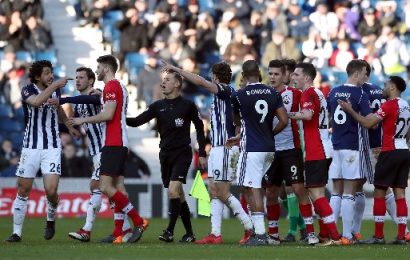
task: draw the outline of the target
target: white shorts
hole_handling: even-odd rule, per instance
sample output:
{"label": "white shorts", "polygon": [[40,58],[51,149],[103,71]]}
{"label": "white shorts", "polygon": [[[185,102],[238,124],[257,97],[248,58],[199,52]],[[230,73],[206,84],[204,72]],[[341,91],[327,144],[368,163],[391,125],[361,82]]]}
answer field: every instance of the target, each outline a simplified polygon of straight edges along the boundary
{"label": "white shorts", "polygon": [[212,147],[209,155],[208,162],[208,178],[214,178],[214,181],[231,181],[235,179],[236,168],[239,156],[239,147],[234,146],[230,149],[222,146]]}
{"label": "white shorts", "polygon": [[262,179],[264,178],[265,174],[271,165],[273,161],[274,157],[274,152],[241,152],[239,156],[237,172],[236,176],[237,178],[237,185],[240,186],[255,188],[261,188],[262,184]]}
{"label": "white shorts", "polygon": [[40,169],[43,175],[50,174],[61,175],[61,156],[62,150],[61,148],[41,149],[35,149],[23,148],[22,151],[18,168],[16,174],[16,176],[24,178],[35,178]]}
{"label": "white shorts", "polygon": [[361,169],[361,164],[360,155],[359,151],[351,150],[334,150],[332,162],[329,169],[329,179],[345,179],[349,180],[360,179],[365,179],[364,173]]}
{"label": "white shorts", "polygon": [[96,154],[92,157],[93,165],[93,170],[91,178],[92,180],[96,180],[99,181],[100,177],[99,178],[100,173],[101,159],[101,152]]}

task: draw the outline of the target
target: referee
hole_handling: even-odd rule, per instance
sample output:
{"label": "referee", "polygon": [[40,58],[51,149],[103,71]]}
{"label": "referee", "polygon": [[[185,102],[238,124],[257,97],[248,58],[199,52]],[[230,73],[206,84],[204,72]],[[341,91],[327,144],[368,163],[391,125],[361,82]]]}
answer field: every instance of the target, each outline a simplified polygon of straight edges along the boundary
{"label": "referee", "polygon": [[160,241],[173,242],[173,238],[174,228],[179,215],[180,215],[186,231],[180,242],[195,242],[195,237],[192,230],[190,216],[190,211],[186,201],[182,185],[186,183],[186,178],[188,170],[192,160],[192,152],[190,134],[190,128],[191,122],[195,125],[199,147],[199,163],[202,168],[206,168],[206,157],[205,146],[204,127],[197,108],[194,103],[181,97],[182,76],[173,70],[164,70],[161,77],[161,88],[165,98],[157,101],[151,104],[148,109],[135,118],[127,118],[126,122],[128,126],[137,127],[148,122],[156,117],[158,124],[158,129],[160,136],[160,151],[159,156],[161,167],[161,175],[164,187],[168,188],[169,204],[169,225],[159,237]]}

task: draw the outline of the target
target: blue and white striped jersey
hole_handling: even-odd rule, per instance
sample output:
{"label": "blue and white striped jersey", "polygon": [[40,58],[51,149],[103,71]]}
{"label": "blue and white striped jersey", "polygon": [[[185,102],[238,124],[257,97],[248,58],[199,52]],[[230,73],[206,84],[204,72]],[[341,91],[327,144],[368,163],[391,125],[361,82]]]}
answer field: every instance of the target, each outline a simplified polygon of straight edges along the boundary
{"label": "blue and white striped jersey", "polygon": [[[23,142],[23,148],[40,149],[61,148],[61,143],[59,135],[58,114],[58,110],[55,106],[47,104],[43,104],[39,107],[34,107],[24,102],[31,96],[40,94],[41,90],[34,84],[30,84],[22,88],[21,92],[25,119],[25,130]],[[56,90],[52,95],[51,98],[60,98],[60,90]]]}
{"label": "blue and white striped jersey", "polygon": [[[383,90],[378,86],[371,83],[365,82],[362,87],[363,91],[368,94],[371,108],[373,113],[376,113],[384,102],[386,101],[386,99],[383,95]],[[375,130],[374,128],[368,130],[369,134],[370,148],[376,148],[381,147],[382,139],[382,127],[380,123]]]}
{"label": "blue and white striped jersey", "polygon": [[[88,138],[87,143],[88,141],[88,147],[90,155],[93,156],[100,152],[102,148],[104,142],[103,137],[103,129],[101,123],[92,124],[86,122],[83,126]],[[75,117],[87,117],[96,115],[101,112],[102,107],[101,105],[89,104],[75,104]]]}
{"label": "blue and white striped jersey", "polygon": [[[74,112],[76,117],[87,117],[96,115],[101,112],[102,108],[102,104],[101,97],[94,95],[78,95],[80,96],[68,97],[60,98],[60,104],[70,103],[75,104]],[[88,149],[91,156],[93,156],[100,152],[102,147],[104,143],[103,136],[103,123],[89,124],[91,123],[84,123],[83,126],[88,138]]]}
{"label": "blue and white striped jersey", "polygon": [[212,147],[220,146],[224,146],[228,138],[229,138],[235,135],[235,127],[233,123],[231,102],[230,104],[232,94],[236,92],[230,85],[222,84],[217,84],[218,89],[218,93],[214,94],[214,98],[211,110],[211,129],[210,133],[211,137],[211,143]]}

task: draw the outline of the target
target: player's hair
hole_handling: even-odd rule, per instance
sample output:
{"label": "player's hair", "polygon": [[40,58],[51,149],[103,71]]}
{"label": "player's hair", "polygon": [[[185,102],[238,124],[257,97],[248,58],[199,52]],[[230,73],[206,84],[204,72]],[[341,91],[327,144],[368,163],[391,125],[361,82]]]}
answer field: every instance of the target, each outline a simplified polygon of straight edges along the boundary
{"label": "player's hair", "polygon": [[355,59],[349,62],[346,68],[346,70],[348,77],[349,77],[355,73],[355,72],[359,72],[365,67],[367,73],[367,66],[363,60]]}
{"label": "player's hair", "polygon": [[300,62],[295,66],[295,70],[296,68],[300,68],[302,69],[302,73],[307,76],[313,81],[315,78],[317,74],[317,71],[313,64],[304,62]]}
{"label": "player's hair", "polygon": [[294,59],[286,59],[286,58],[281,60],[284,65],[285,65],[285,69],[288,71],[289,71],[293,72],[295,69],[297,63],[296,62]]}
{"label": "player's hair", "polygon": [[245,61],[242,66],[242,72],[244,77],[257,77],[260,79],[261,76],[260,73],[259,67],[256,61],[254,60],[247,60],[249,61]]}
{"label": "player's hair", "polygon": [[175,75],[174,76],[174,77],[178,82],[180,87],[182,87],[183,79],[181,75],[176,71],[172,69],[169,69],[164,72],[166,73]]}
{"label": "player's hair", "polygon": [[224,61],[212,65],[211,71],[218,79],[221,83],[228,84],[231,82],[232,75],[232,71],[229,65],[229,64]]}
{"label": "player's hair", "polygon": [[104,56],[100,56],[97,60],[97,62],[103,64],[108,65],[108,66],[114,74],[115,73],[116,73],[118,69],[118,65],[117,61],[115,57],[111,55],[102,55]]}
{"label": "player's hair", "polygon": [[366,69],[366,73],[369,78],[370,76],[372,69],[370,65],[366,60],[360,59],[360,61],[362,61],[365,65]]}
{"label": "player's hair", "polygon": [[95,73],[92,71],[93,70],[87,67],[80,67],[76,69],[76,72],[80,72],[82,71],[86,72],[87,78],[89,79],[93,79],[93,82],[95,82],[96,76],[95,78]]}
{"label": "player's hair", "polygon": [[284,74],[286,72],[286,68],[284,62],[283,64],[282,60],[274,59],[269,62],[268,68],[278,68],[282,70],[280,71]]}
{"label": "player's hair", "polygon": [[53,69],[52,64],[50,61],[46,60],[39,60],[32,63],[29,69],[29,73],[28,76],[29,78],[32,83],[37,83],[36,77],[37,77],[41,76],[43,69],[43,68],[47,67],[51,69],[51,70]]}
{"label": "player's hair", "polygon": [[405,91],[406,87],[406,83],[402,77],[398,76],[390,76],[389,79],[397,88],[397,89],[401,92]]}

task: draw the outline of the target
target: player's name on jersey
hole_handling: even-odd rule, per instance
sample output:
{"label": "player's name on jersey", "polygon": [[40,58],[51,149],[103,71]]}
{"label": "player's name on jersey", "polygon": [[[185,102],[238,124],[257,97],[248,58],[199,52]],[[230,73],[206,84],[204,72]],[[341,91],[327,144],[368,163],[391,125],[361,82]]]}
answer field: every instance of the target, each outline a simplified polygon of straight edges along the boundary
{"label": "player's name on jersey", "polygon": [[399,108],[399,113],[405,112],[406,111],[410,111],[410,107],[409,106],[406,106]]}
{"label": "player's name on jersey", "polygon": [[267,94],[271,94],[271,90],[269,89],[254,89],[252,90],[247,90],[246,93],[248,95],[254,95]]}
{"label": "player's name on jersey", "polygon": [[373,89],[375,90],[370,90],[370,94],[372,95],[383,94],[383,90],[381,89]]}
{"label": "player's name on jersey", "polygon": [[349,98],[351,95],[351,93],[340,92],[336,92],[338,93],[335,93],[335,97],[340,97]]}

